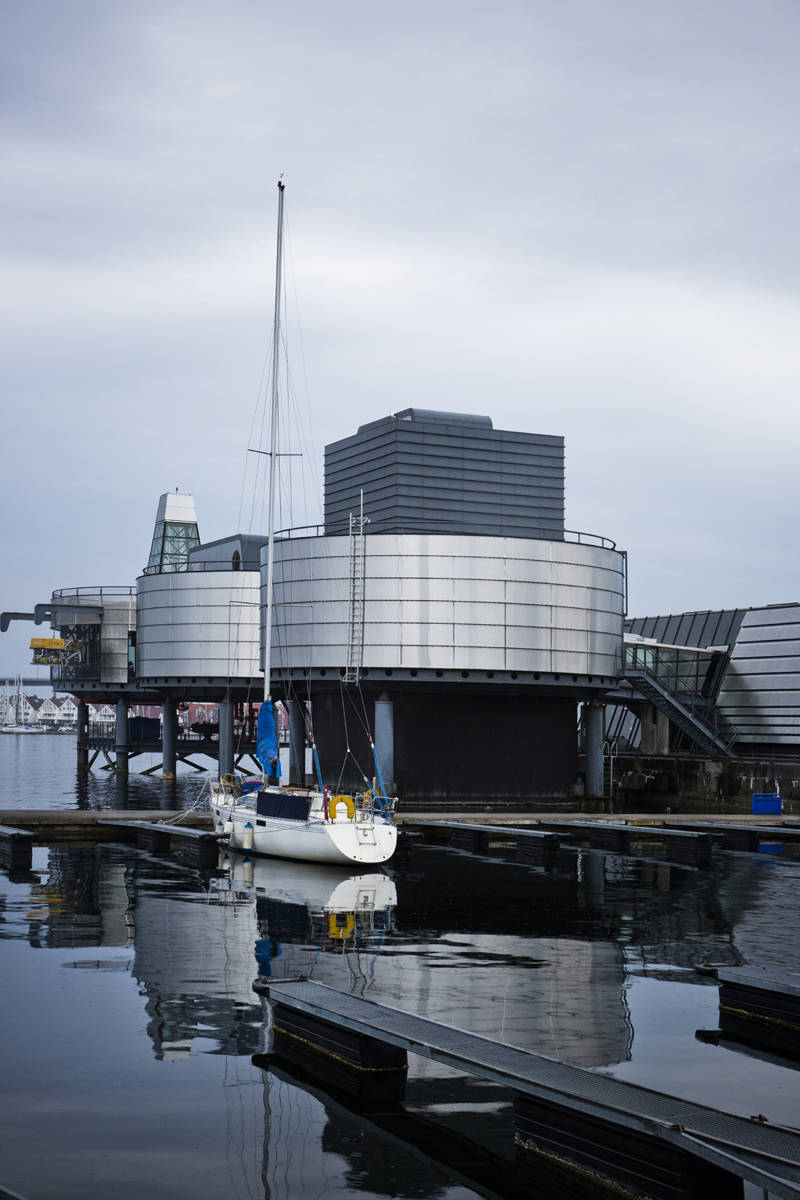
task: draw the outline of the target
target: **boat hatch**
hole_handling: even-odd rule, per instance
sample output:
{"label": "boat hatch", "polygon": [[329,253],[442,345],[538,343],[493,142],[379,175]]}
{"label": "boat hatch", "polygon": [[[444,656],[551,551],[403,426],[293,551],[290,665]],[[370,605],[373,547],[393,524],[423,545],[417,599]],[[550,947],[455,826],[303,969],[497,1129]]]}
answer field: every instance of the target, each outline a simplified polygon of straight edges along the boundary
{"label": "boat hatch", "polygon": [[257,798],[257,816],[299,821],[307,821],[310,807],[310,800],[306,797],[261,791]]}

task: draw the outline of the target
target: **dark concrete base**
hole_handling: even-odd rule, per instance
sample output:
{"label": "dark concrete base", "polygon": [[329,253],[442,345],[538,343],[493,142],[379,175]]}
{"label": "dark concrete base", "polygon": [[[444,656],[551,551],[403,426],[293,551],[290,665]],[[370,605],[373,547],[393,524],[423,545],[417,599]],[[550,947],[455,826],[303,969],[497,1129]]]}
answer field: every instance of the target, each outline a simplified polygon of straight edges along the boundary
{"label": "dark concrete base", "polygon": [[[440,690],[393,691],[384,684],[394,706],[394,771],[398,794],[405,808],[420,811],[432,805],[442,812],[455,802],[462,808],[468,803],[481,807],[545,805],[571,804],[577,773],[576,699],[562,696],[522,695],[491,695]],[[356,761],[369,779],[374,773],[359,694],[352,690],[344,692],[348,730],[345,736],[341,695],[337,692],[315,694],[313,705],[314,731],[325,779],[337,782],[343,767],[342,788],[365,786],[352,757],[346,758],[347,739]],[[366,717],[371,726],[374,716],[374,697],[365,694]]]}
{"label": "dark concrete base", "polygon": [[708,815],[740,812],[750,814],[753,793],[781,791],[784,814],[800,813],[800,753],[795,760],[743,759],[724,761],[685,756],[649,756],[620,754],[615,760],[613,808],[615,812],[662,813],[672,810],[684,813],[701,812]]}

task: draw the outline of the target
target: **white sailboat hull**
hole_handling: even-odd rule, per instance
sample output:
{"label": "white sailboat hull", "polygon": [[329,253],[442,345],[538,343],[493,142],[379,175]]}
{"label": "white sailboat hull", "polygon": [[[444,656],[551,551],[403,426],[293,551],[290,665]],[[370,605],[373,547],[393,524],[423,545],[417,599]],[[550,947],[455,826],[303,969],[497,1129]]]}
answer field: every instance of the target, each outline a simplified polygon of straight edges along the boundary
{"label": "white sailboat hull", "polygon": [[395,851],[397,839],[397,829],[393,822],[376,816],[363,820],[342,817],[331,820],[313,811],[305,821],[258,816],[255,807],[249,804],[221,804],[211,800],[215,830],[226,835],[226,843],[232,850],[286,859],[342,865],[380,864],[387,861]]}

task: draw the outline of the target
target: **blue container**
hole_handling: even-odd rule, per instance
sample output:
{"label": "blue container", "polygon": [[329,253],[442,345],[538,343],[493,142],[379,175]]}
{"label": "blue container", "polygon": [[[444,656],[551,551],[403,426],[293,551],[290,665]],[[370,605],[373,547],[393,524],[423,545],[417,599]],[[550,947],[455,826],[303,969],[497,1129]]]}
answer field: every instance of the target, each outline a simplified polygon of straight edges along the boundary
{"label": "blue container", "polygon": [[752,794],[752,814],[782,814],[782,799],[780,794],[775,793],[771,794]]}

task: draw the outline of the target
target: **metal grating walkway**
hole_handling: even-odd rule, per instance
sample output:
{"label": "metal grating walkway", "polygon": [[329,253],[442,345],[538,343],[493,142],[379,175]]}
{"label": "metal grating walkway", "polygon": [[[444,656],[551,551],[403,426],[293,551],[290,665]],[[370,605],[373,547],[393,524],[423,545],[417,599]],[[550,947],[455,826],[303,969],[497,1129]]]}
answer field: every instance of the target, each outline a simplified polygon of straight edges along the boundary
{"label": "metal grating walkway", "polygon": [[425,1018],[341,992],[325,985],[308,981],[268,983],[269,1000],[369,1037],[376,1038],[459,1070],[497,1082],[513,1090],[661,1140],[750,1181],[779,1197],[800,1198],[800,1134],[756,1120],[749,1120],[577,1068]]}

